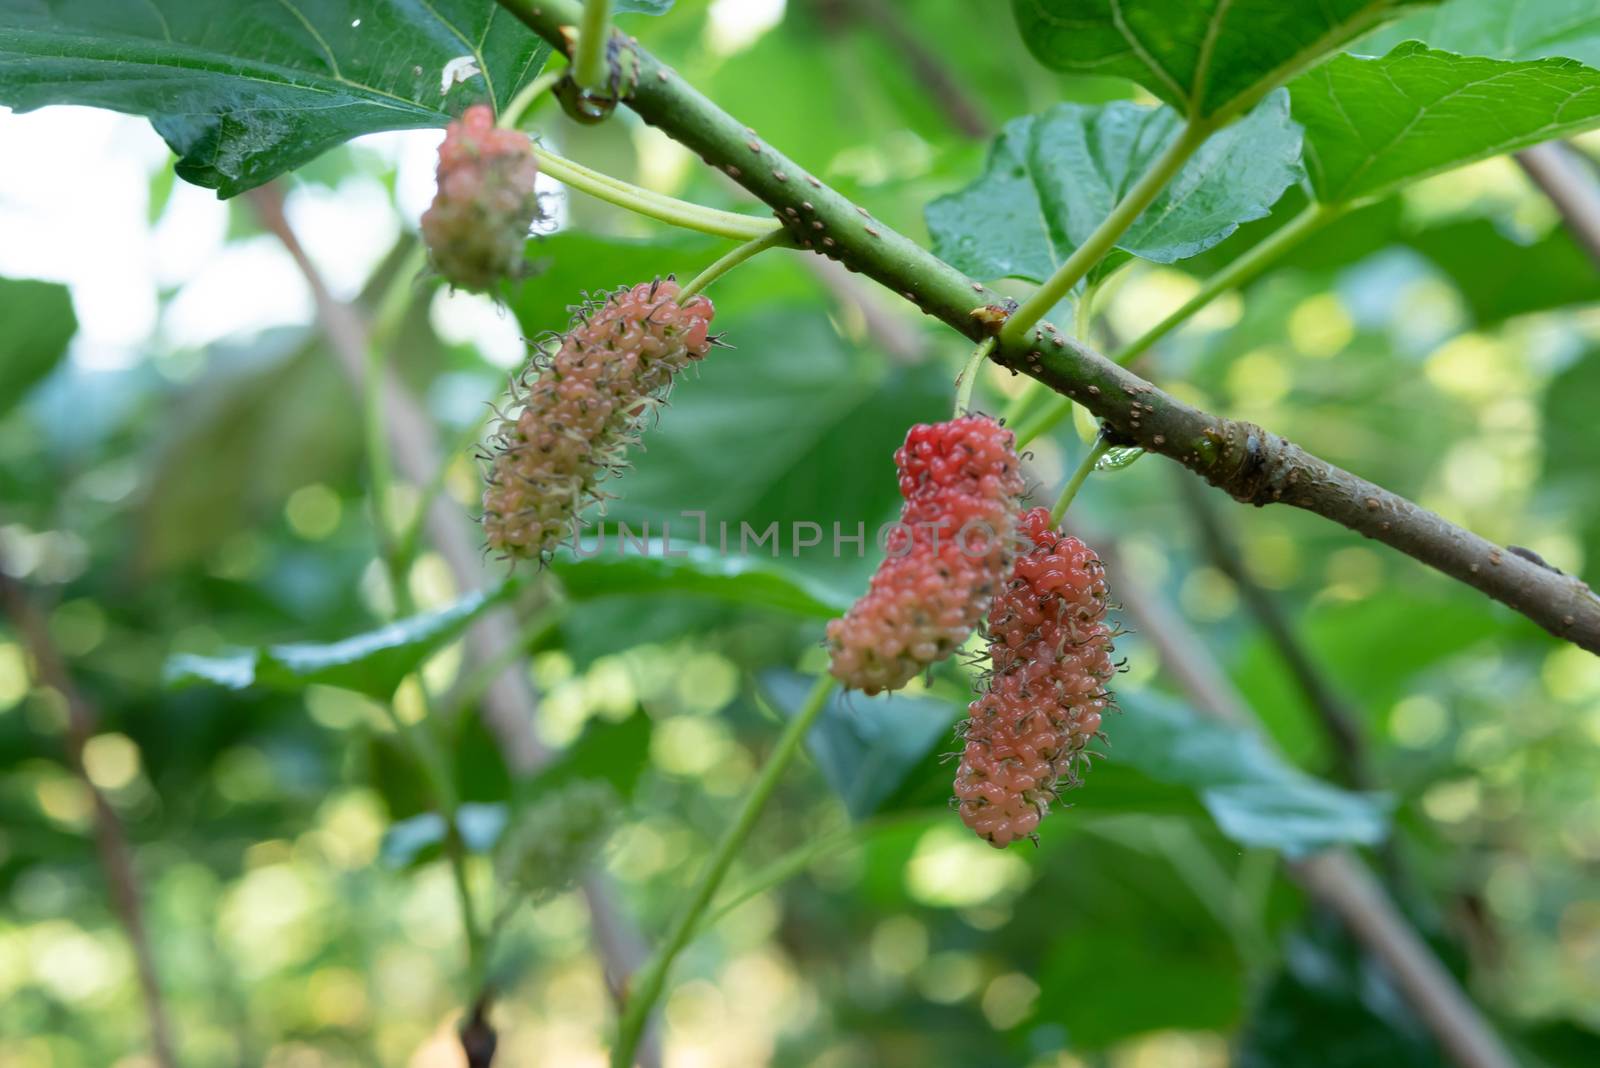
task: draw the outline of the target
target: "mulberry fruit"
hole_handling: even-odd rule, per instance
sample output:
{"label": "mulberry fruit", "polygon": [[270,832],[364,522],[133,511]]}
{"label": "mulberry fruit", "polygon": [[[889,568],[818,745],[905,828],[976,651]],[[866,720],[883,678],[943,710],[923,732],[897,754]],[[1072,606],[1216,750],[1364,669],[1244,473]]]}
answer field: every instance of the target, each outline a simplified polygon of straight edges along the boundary
{"label": "mulberry fruit", "polygon": [[1099,733],[1102,716],[1111,701],[1106,686],[1115,671],[1111,658],[1113,630],[1106,621],[1107,595],[1103,567],[1095,553],[1080,541],[1053,530],[1047,509],[1037,508],[1024,514],[1020,527],[1034,547],[1017,558],[1010,585],[995,599],[987,620],[990,664],[985,692],[969,706],[969,717],[960,730],[966,740],[954,787],[962,822],[991,844],[1001,848],[1020,838],[1031,838],[1059,792],[1078,783],[1077,771],[1088,741]]}
{"label": "mulberry fruit", "polygon": [[707,333],[715,309],[702,295],[677,304],[678,284],[669,280],[624,287],[581,309],[554,352],[537,357],[513,388],[518,405],[505,415],[490,439],[491,455],[483,501],[488,546],[512,558],[545,558],[572,528],[585,502],[598,496],[597,482],[618,471],[643,419],[670,385],[675,373],[706,354],[714,340]]}
{"label": "mulberry fruit", "polygon": [[1015,526],[1024,487],[1012,434],[987,416],[971,415],[947,422],[914,426],[895,456],[904,503],[899,524],[891,528],[886,547],[888,555],[871,580],[869,591],[841,618],[831,621],[826,632],[833,676],[870,695],[903,686],[925,668],[951,654],[966,641],[1002,587],[1014,556]]}
{"label": "mulberry fruit", "polygon": [[450,123],[440,148],[435,199],[421,218],[421,231],[435,269],[454,286],[477,291],[489,290],[502,278],[514,277],[523,261],[525,240],[540,211],[534,183],[539,169],[528,137],[518,131],[496,128],[492,109],[482,104],[469,107],[458,121]]}

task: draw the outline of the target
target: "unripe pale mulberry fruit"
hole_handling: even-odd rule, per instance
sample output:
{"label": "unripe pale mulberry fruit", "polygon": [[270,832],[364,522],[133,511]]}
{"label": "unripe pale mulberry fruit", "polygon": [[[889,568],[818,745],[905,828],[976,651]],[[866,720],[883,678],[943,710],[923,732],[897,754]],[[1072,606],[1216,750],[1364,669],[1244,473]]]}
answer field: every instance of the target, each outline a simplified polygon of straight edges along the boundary
{"label": "unripe pale mulberry fruit", "polygon": [[454,286],[479,291],[491,289],[500,279],[516,277],[524,261],[524,243],[540,211],[535,186],[538,168],[528,137],[519,131],[497,128],[491,108],[482,104],[469,107],[458,121],[450,123],[439,151],[436,197],[421,219],[421,229],[433,266]]}
{"label": "unripe pale mulberry fruit", "polygon": [[886,558],[871,580],[869,591],[842,618],[831,621],[826,632],[833,675],[850,687],[872,694],[901,687],[925,668],[958,650],[981,620],[1009,574],[1014,553],[1015,525],[1024,488],[1012,433],[985,415],[972,415],[942,423],[913,426],[895,456],[904,503],[899,525],[890,530]]}
{"label": "unripe pale mulberry fruit", "polygon": [[572,530],[583,506],[598,495],[597,482],[624,467],[626,447],[636,440],[637,429],[671,384],[674,374],[705,355],[715,340],[707,334],[714,310],[710,300],[698,295],[679,305],[677,282],[666,280],[625,287],[580,309],[553,354],[540,354],[514,385],[513,404],[489,439],[490,463],[483,500],[488,546],[511,558],[545,558]]}
{"label": "unripe pale mulberry fruit", "polygon": [[1086,744],[1100,732],[1102,716],[1112,700],[1106,686],[1116,669],[1111,659],[1114,631],[1105,619],[1107,596],[1103,567],[1095,553],[1077,539],[1053,530],[1046,508],[1025,512],[1020,526],[1034,547],[1017,558],[1010,583],[995,600],[986,623],[991,664],[984,693],[969,706],[969,717],[960,730],[966,740],[954,786],[961,818],[975,833],[999,848],[1021,838],[1033,838],[1039,823],[1061,791],[1077,784]]}

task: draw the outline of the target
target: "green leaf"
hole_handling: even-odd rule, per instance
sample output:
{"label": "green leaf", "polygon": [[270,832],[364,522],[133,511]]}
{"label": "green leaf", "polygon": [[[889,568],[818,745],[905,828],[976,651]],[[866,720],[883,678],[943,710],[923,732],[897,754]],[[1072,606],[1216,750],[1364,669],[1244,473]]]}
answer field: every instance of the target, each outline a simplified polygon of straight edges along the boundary
{"label": "green leaf", "polygon": [[[1198,718],[1193,712],[1151,691],[1142,691],[1123,701],[1128,711],[1107,721],[1110,760],[1127,763],[1151,779],[1194,789],[1224,835],[1242,845],[1273,848],[1293,857],[1340,843],[1373,845],[1387,836],[1389,801],[1384,796],[1351,794],[1308,776],[1270,750],[1255,731]],[[1093,788],[1092,773],[1085,790]]]}
{"label": "green leaf", "polygon": [[1379,197],[1407,183],[1475,161],[1600,126],[1600,72],[1563,58],[1520,63],[1434,51],[1414,41],[1402,43],[1381,59],[1341,56],[1296,80],[1292,87],[1294,116],[1306,127],[1306,166],[1317,199],[1335,204]]}
{"label": "green leaf", "polygon": [[166,669],[166,682],[173,688],[207,682],[236,690],[260,687],[294,692],[314,684],[346,688],[386,701],[406,675],[415,670],[431,653],[457,636],[470,622],[514,588],[507,583],[494,591],[472,593],[447,608],[407,618],[359,635],[330,643],[296,643],[263,647],[227,656],[207,657],[183,654],[172,658]]}
{"label": "green leaf", "polygon": [[[602,536],[581,542],[583,552],[597,554],[580,560],[563,552],[549,564],[570,598],[584,600],[616,595],[660,595],[686,593],[754,607],[769,608],[820,619],[836,617],[849,607],[851,599],[807,577],[766,560],[739,555],[722,555],[715,547],[673,540],[663,545],[660,537],[648,543],[650,556],[640,555],[634,542]],[[693,527],[693,519],[682,524]]]}
{"label": "green leaf", "polygon": [[[911,770],[922,762],[930,750],[950,751],[956,747],[951,735],[954,708],[944,700],[888,694],[872,697],[834,692],[806,740],[807,748],[854,821],[865,820],[880,811],[897,794]],[[815,680],[790,671],[774,670],[762,675],[762,686],[785,717],[801,708]]]}
{"label": "green leaf", "polygon": [[65,286],[40,281],[0,278],[0,322],[5,326],[0,332],[0,415],[21,399],[26,392],[50,373],[65,354],[77,325],[69,292]]}
{"label": "green leaf", "polygon": [[[971,276],[985,280],[1011,276],[1043,282],[1086,239],[1167,146],[1180,134],[1182,119],[1175,111],[1120,101],[1101,105],[1059,105],[1040,115],[1011,120],[994,143],[983,175],[968,188],[930,203],[925,211],[936,254]],[[1118,248],[1155,262],[1168,263],[1200,253],[1228,237],[1241,223],[1262,217],[1299,175],[1300,131],[1290,119],[1287,93],[1274,93],[1242,121],[1212,136],[1118,241]]]}
{"label": "green leaf", "polygon": [[1374,33],[1353,50],[1365,54],[1378,54],[1406,40],[1420,40],[1435,48],[1468,55],[1513,59],[1567,57],[1600,69],[1600,9],[1590,0],[1449,0],[1436,8],[1412,14]]}
{"label": "green leaf", "polygon": [[1078,74],[1116,75],[1132,79],[1177,110],[1201,117],[1224,118],[1242,113],[1271,91],[1349,41],[1417,3],[1406,0],[1325,0],[1316,4],[1266,0],[1013,0],[1012,7],[1021,35],[1034,55],[1051,69]]}
{"label": "green leaf", "polygon": [[652,15],[664,15],[672,8],[674,0],[615,0],[614,9],[615,14],[636,13]]}
{"label": "green leaf", "polygon": [[[229,197],[256,186],[357,135],[375,131],[439,126],[473,102],[488,100],[499,109],[543,67],[551,49],[494,4],[470,0],[277,0],[269,3],[210,0],[80,0],[71,4],[0,0],[0,102],[22,112],[50,104],[82,104],[147,116],[179,156],[178,175]],[[470,61],[475,71],[446,85],[445,71],[462,69],[458,60]]]}

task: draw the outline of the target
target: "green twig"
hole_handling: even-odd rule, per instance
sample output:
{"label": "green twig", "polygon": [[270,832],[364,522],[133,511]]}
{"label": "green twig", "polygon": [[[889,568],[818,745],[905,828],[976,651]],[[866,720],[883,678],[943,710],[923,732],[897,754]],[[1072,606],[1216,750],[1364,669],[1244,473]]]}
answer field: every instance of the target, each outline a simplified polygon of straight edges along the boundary
{"label": "green twig", "polygon": [[701,292],[719,278],[766,249],[791,245],[792,241],[786,231],[779,227],[763,235],[749,240],[731,250],[711,264],[680,289],[677,299],[680,303]]}
{"label": "green twig", "polygon": [[580,88],[599,94],[607,91],[610,75],[606,52],[606,44],[609,37],[610,0],[585,0],[572,62],[573,79]]}
{"label": "green twig", "polygon": [[1209,123],[1192,118],[1176,138],[1088,237],[1072,253],[1056,272],[1011,315],[1002,329],[1001,337],[1009,342],[1018,342],[1097,265],[1209,136],[1213,128]]}
{"label": "green twig", "polygon": [[1058,527],[1070,505],[1081,487],[1100,459],[1109,450],[1109,443],[1103,433],[1097,437],[1063,490],[1052,509],[1050,515],[1052,527]]}
{"label": "green twig", "polygon": [[761,770],[733,825],[727,830],[700,875],[695,891],[678,915],[669,934],[638,977],[624,1009],[611,1059],[613,1068],[629,1068],[651,1012],[662,992],[672,962],[690,940],[699,922],[774,791],[785,769],[800,749],[807,734],[824,709],[836,683],[829,674],[819,677],[802,707],[792,717]]}
{"label": "green twig", "polygon": [[768,235],[780,227],[775,221],[706,207],[653,192],[590,169],[535,144],[534,153],[545,173],[571,187],[614,205],[674,226],[743,241]]}
{"label": "green twig", "polygon": [[527,113],[542,95],[554,87],[566,73],[565,69],[559,67],[543,72],[519,91],[501,114],[497,124],[503,128],[514,129],[521,127]]}
{"label": "green twig", "polygon": [[970,410],[974,386],[984,363],[995,348],[996,338],[988,337],[978,344],[969,358],[957,380],[957,387],[954,406],[954,415],[959,417]]}
{"label": "green twig", "polygon": [[1343,205],[1327,205],[1313,202],[1277,231],[1212,276],[1192,298],[1142,335],[1126,345],[1111,357],[1117,363],[1127,365],[1176,328],[1225,292],[1236,289],[1257,277],[1284,254],[1318,229],[1342,215],[1348,208]]}

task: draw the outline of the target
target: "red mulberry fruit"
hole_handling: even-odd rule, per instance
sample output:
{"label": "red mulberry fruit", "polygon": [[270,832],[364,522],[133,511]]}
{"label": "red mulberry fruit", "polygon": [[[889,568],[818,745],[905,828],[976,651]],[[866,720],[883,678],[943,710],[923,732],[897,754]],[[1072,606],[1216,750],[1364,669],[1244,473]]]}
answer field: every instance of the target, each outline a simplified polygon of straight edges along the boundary
{"label": "red mulberry fruit", "polygon": [[1012,434],[987,416],[971,415],[947,422],[914,426],[895,456],[904,503],[899,525],[891,529],[886,558],[871,581],[869,590],[843,618],[830,621],[827,632],[832,674],[847,685],[871,694],[900,688],[928,666],[951,654],[966,641],[1002,586],[1013,559],[1016,520],[1024,487]]}
{"label": "red mulberry fruit", "polygon": [[671,384],[674,374],[705,355],[712,343],[707,331],[715,309],[702,295],[677,304],[678,284],[670,280],[624,287],[579,312],[554,353],[536,360],[517,385],[524,390],[489,440],[493,453],[483,500],[487,542],[494,549],[513,558],[544,558],[572,529],[583,506],[597,495],[596,482],[618,470],[643,418]]}
{"label": "red mulberry fruit", "polygon": [[528,137],[520,132],[497,128],[489,106],[476,104],[449,126],[439,151],[436,197],[421,219],[421,230],[434,267],[454,286],[481,291],[490,289],[501,279],[515,276],[524,259],[524,242],[540,211],[534,183],[539,169]]}
{"label": "red mulberry fruit", "polygon": [[1107,593],[1100,560],[1082,541],[1053,531],[1046,508],[1027,511],[1019,524],[1034,546],[1017,558],[1010,585],[995,599],[987,620],[991,666],[985,692],[971,704],[963,730],[965,745],[954,787],[962,822],[991,844],[1001,848],[1020,838],[1031,838],[1058,793],[1078,783],[1077,769],[1088,741],[1097,734],[1110,699],[1106,686],[1115,671],[1111,658],[1113,630],[1105,620]]}

